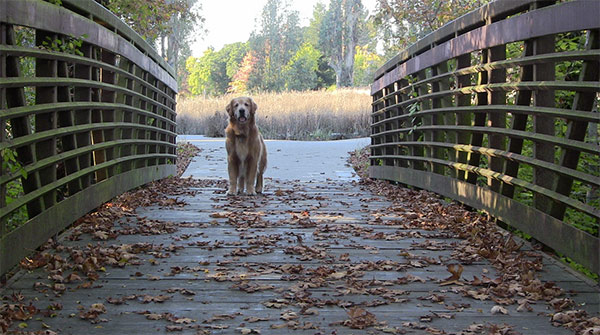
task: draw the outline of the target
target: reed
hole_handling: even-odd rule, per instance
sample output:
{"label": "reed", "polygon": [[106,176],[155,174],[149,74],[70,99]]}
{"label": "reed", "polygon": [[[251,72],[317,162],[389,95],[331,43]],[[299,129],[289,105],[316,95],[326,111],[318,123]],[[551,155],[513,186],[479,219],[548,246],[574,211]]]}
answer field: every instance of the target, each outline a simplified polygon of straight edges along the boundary
{"label": "reed", "polygon": [[[266,139],[322,140],[368,136],[370,132],[369,125],[372,99],[367,89],[342,89],[333,91],[315,91],[251,94],[258,106],[257,117],[257,124]],[[200,134],[213,137],[223,136],[223,131],[227,123],[227,116],[224,108],[234,95],[225,95],[218,97],[201,97],[183,98],[178,101],[177,109],[178,133],[183,134]]]}

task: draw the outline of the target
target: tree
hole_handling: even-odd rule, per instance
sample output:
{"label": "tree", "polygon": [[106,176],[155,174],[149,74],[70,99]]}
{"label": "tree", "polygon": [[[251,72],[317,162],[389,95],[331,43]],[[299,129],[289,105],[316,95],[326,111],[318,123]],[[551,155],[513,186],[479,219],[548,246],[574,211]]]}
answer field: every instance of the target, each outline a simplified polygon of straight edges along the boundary
{"label": "tree", "polygon": [[195,31],[201,30],[204,19],[197,12],[200,5],[196,0],[185,0],[185,5],[180,7],[182,10],[175,12],[171,17],[169,25],[171,29],[166,31],[160,35],[161,43],[161,54],[166,60],[176,71],[178,84],[180,86],[187,81],[188,72],[186,70],[185,62],[191,54],[191,50],[190,46],[195,40],[196,35]]}
{"label": "tree", "polygon": [[394,54],[402,50],[427,34],[439,28],[448,22],[491,1],[488,0],[378,0],[378,4],[374,18],[375,24],[380,32],[380,38],[384,43],[385,49]]}
{"label": "tree", "polygon": [[211,48],[207,49],[200,58],[189,57],[186,62],[186,66],[187,70],[190,74],[188,80],[190,91],[193,95],[203,94],[204,95],[217,95],[224,94],[229,91],[234,75],[238,72],[240,64],[248,49],[247,43],[236,42],[238,43],[228,44],[218,51]]}
{"label": "tree", "polygon": [[353,82],[353,72],[355,51],[359,38],[359,20],[363,12],[363,7],[360,0],[331,0],[320,30],[320,44],[323,51],[329,60],[329,64],[336,73],[336,85],[339,87],[345,87],[352,86]]}
{"label": "tree", "polygon": [[283,72],[285,79],[285,86],[286,90],[301,91],[315,89],[317,86],[317,73],[320,56],[320,52],[314,48],[312,44],[308,43],[304,43],[288,63],[285,67]]}
{"label": "tree", "polygon": [[372,82],[376,71],[383,63],[383,59],[377,53],[371,52],[367,46],[356,46],[356,52],[355,57],[353,82],[354,86],[369,86]]}
{"label": "tree", "polygon": [[309,26],[304,29],[303,40],[307,43],[311,44],[320,54],[318,61],[318,66],[316,71],[317,81],[316,87],[317,89],[330,87],[331,85],[335,84],[335,73],[329,65],[328,57],[324,55],[324,49],[320,43],[320,30],[327,12],[327,8],[324,4],[319,2],[313,8],[313,17],[310,19]]}
{"label": "tree", "polygon": [[201,27],[204,20],[199,14],[200,5],[197,0],[139,0],[135,1],[127,0],[101,0],[100,2],[119,17],[145,39],[150,44],[157,48],[168,63],[175,68],[179,85],[185,84],[187,75],[186,68],[186,59],[191,54],[190,45],[193,41],[195,36],[194,32]]}
{"label": "tree", "polygon": [[299,26],[299,15],[297,11],[293,11],[289,9],[289,3],[285,0],[268,0],[263,9],[259,22],[259,28],[251,34],[250,41],[250,47],[256,60],[256,63],[250,75],[248,83],[248,88],[252,90],[277,91],[283,90],[285,86],[285,80],[281,75],[283,68],[289,61],[299,48],[301,41],[301,30]]}
{"label": "tree", "polygon": [[253,70],[256,63],[256,58],[251,50],[247,52],[238,68],[237,72],[233,75],[232,80],[230,83],[228,92],[237,93],[239,94],[248,92],[248,83],[250,75]]}
{"label": "tree", "polygon": [[213,72],[216,61],[216,54],[212,48],[205,50],[201,58],[189,57],[186,62],[186,68],[189,73],[188,80],[189,89],[192,95],[203,95],[216,94],[217,90],[214,83],[213,76]]}

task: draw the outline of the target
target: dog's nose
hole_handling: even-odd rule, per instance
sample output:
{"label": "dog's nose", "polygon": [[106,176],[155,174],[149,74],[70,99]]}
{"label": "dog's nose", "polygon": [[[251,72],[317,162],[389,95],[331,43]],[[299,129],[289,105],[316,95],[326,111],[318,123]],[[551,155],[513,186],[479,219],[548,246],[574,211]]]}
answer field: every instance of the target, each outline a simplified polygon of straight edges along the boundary
{"label": "dog's nose", "polygon": [[243,116],[245,113],[245,109],[239,109],[239,113]]}

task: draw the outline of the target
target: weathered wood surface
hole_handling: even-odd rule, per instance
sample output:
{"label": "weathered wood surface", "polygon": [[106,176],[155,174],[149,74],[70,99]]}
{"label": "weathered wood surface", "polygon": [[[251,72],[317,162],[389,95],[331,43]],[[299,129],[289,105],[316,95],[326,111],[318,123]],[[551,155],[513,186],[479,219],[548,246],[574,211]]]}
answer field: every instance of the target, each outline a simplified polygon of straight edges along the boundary
{"label": "weathered wood surface", "polygon": [[[589,160],[597,160],[600,152],[595,128],[598,122],[596,97],[600,89],[600,22],[595,14],[600,11],[600,1],[567,1],[494,1],[456,19],[421,39],[389,61],[377,71],[372,86],[371,177],[390,180],[435,192],[486,212],[508,225],[528,234],[548,247],[582,265],[594,273],[600,274],[599,204],[580,195],[597,189],[600,179],[597,173],[585,166]],[[573,58],[581,66],[568,76],[560,67]],[[566,40],[566,36],[577,36],[578,41],[567,48],[560,47]],[[561,99],[567,91],[573,101]]]}
{"label": "weathered wood surface", "polygon": [[[50,237],[58,233],[87,212],[127,190],[176,173],[175,159],[176,117],[175,109],[177,86],[174,71],[151,46],[103,6],[92,0],[59,1],[55,3],[39,0],[0,0],[0,129],[0,148],[3,157],[14,156],[18,164],[0,169],[0,277]],[[47,46],[61,43],[70,47],[65,49]],[[23,65],[33,61],[34,67]],[[26,36],[36,36],[32,41]]]}
{"label": "weathered wood surface", "polygon": [[[266,334],[374,334],[386,332],[417,334],[439,331],[457,333],[473,324],[511,325],[515,331],[525,334],[570,334],[568,330],[551,326],[548,314],[555,312],[544,302],[532,303],[533,312],[516,312],[517,305],[507,305],[508,315],[492,314],[493,300],[476,300],[455,292],[470,285],[439,285],[449,274],[445,265],[460,263],[453,257],[461,240],[450,232],[408,228],[406,218],[397,215],[391,202],[370,192],[353,181],[312,183],[299,181],[269,180],[265,195],[256,197],[227,197],[223,183],[190,188],[188,194],[176,197],[186,205],[161,208],[157,206],[137,209],[137,216],[124,217],[116,222],[113,231],[121,232],[153,222],[166,222],[174,231],[170,233],[120,235],[105,241],[78,232],[78,228],[65,232],[59,240],[64,249],[84,250],[92,246],[124,245],[153,246],[153,251],[138,253],[123,267],[107,267],[90,289],[77,288],[82,282],[66,284],[66,290],[59,294],[45,285],[55,285],[46,272],[39,270],[19,272],[1,292],[4,297],[19,292],[41,309],[56,303],[63,304],[55,316],[26,321],[29,330],[39,330],[46,325],[62,334],[136,334],[167,333],[169,326],[181,326],[183,334],[241,334],[245,327]],[[598,289],[579,279],[548,257],[544,257],[544,267],[540,274],[542,280],[556,282],[577,304],[574,308],[598,314],[600,297]],[[353,306],[365,309],[375,316],[381,328],[352,329],[339,324],[349,318],[347,313]],[[460,280],[466,282],[483,275],[496,279],[497,271],[487,260],[479,259],[465,266]],[[93,323],[78,316],[96,303],[102,303],[107,309]],[[147,320],[165,313],[173,314],[171,320]],[[398,278],[416,276],[423,279],[402,284]],[[363,283],[366,287],[350,291],[350,283]],[[165,301],[144,303],[144,299],[168,297]],[[445,296],[444,301],[432,302],[432,295]],[[441,260],[441,264],[428,264],[424,259]],[[280,302],[279,308],[268,307],[269,302]],[[316,306],[303,311],[312,301]],[[217,160],[224,169],[223,158]],[[198,157],[196,164],[205,160]]]}

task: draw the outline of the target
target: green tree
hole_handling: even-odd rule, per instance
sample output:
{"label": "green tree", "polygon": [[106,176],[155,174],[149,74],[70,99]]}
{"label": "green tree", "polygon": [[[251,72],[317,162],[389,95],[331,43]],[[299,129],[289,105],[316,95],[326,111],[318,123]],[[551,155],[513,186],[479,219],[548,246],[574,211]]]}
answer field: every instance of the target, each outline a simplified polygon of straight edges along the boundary
{"label": "green tree", "polygon": [[369,86],[372,82],[374,78],[374,74],[379,67],[383,65],[383,58],[376,53],[369,51],[368,46],[357,46],[356,50],[354,66],[354,73],[353,78],[354,82],[354,86]]}
{"label": "green tree", "polygon": [[261,16],[258,21],[259,25],[258,29],[251,34],[250,41],[250,47],[256,60],[256,63],[249,77],[248,86],[249,90],[278,91],[284,90],[285,85],[285,78],[281,75],[284,67],[297,51],[300,45],[302,37],[302,32],[299,26],[299,15],[297,11],[290,10],[288,1],[284,0],[268,0],[266,4],[263,8]]}
{"label": "green tree", "polygon": [[200,58],[190,57],[186,60],[186,68],[189,73],[188,80],[189,89],[192,95],[207,95],[216,94],[217,90],[214,84],[213,77],[213,71],[216,60],[216,54],[212,48],[206,49]]}
{"label": "green tree", "polygon": [[247,43],[239,43],[227,44],[221,50],[216,51],[212,48],[207,49],[200,58],[189,57],[186,62],[186,69],[190,74],[188,80],[189,88],[192,95],[217,95],[224,94],[229,91],[234,76],[238,71],[244,56],[247,52],[248,48]]}
{"label": "green tree", "polygon": [[345,87],[352,86],[353,82],[353,72],[355,51],[359,40],[360,30],[359,19],[364,16],[364,11],[361,0],[331,0],[327,11],[321,25],[319,43],[321,49],[329,61],[329,64],[336,74],[336,85],[339,87]]}
{"label": "green tree", "polygon": [[379,0],[374,19],[375,24],[378,28],[380,40],[384,41],[384,47],[389,55],[395,54],[446,23],[460,16],[491,1],[489,0]]}
{"label": "green tree", "polygon": [[301,91],[315,89],[317,86],[317,72],[319,64],[319,60],[321,55],[319,51],[310,43],[304,43],[288,63],[285,67],[283,72],[285,79],[285,86],[286,90]]}
{"label": "green tree", "polygon": [[310,20],[309,25],[304,30],[303,39],[306,43],[310,43],[320,54],[318,61],[318,66],[316,71],[317,81],[316,89],[331,87],[331,85],[335,84],[335,73],[329,65],[328,57],[324,55],[323,48],[320,43],[320,31],[327,12],[327,8],[324,4],[319,2],[313,8],[313,16]]}
{"label": "green tree", "polygon": [[127,0],[101,0],[100,2],[119,17],[152,45],[157,48],[168,63],[175,68],[179,85],[185,84],[187,78],[186,61],[191,54],[190,46],[198,32],[202,33],[202,25],[205,19],[199,14],[200,8],[199,0],[139,0],[135,1]]}

